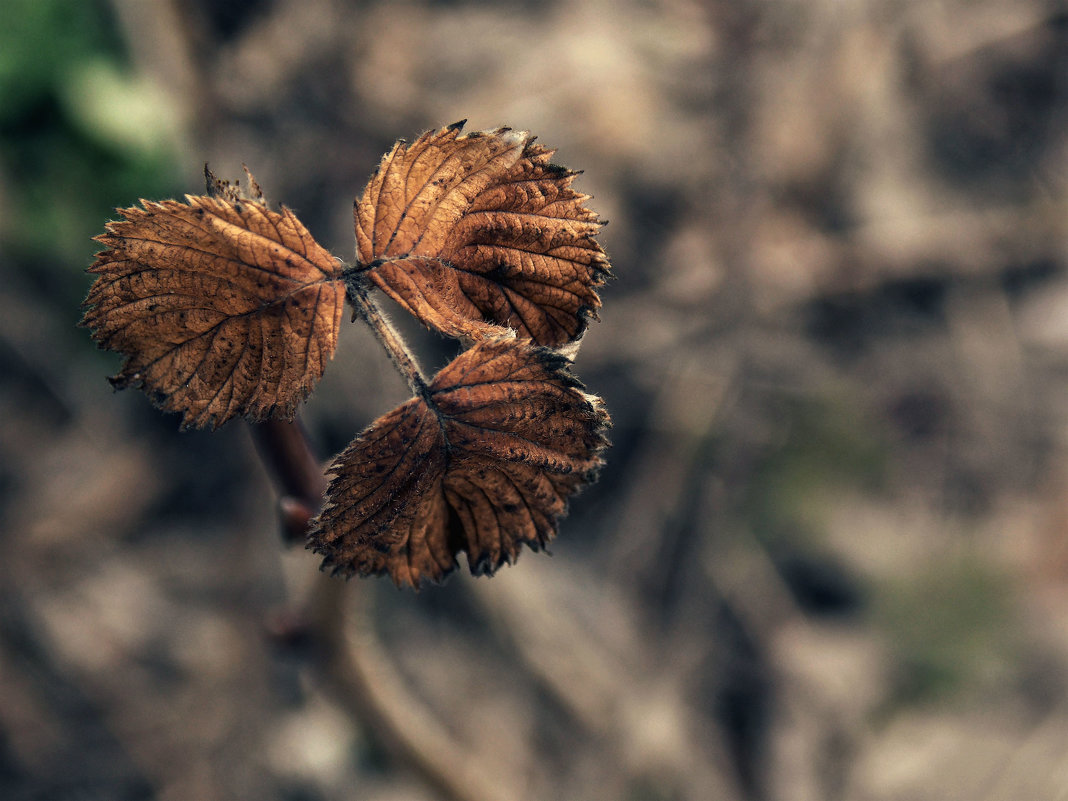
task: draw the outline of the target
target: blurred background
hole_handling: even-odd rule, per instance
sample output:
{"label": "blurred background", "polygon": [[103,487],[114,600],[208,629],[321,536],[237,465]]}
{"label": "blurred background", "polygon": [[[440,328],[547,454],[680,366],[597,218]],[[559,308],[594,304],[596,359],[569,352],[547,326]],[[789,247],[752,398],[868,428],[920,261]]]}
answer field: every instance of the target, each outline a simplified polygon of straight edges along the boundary
{"label": "blurred background", "polygon": [[[623,799],[627,801],[869,799],[1055,799],[1068,794],[1068,5],[1050,0],[556,0],[353,2],[338,0],[4,0],[0,47],[0,795],[6,799]],[[385,580],[351,581],[340,604],[359,619],[395,694],[384,723],[353,712],[300,636],[278,637],[279,625],[325,577],[311,554],[283,548],[273,488],[243,423],[187,434],[137,392],[113,393],[105,380],[120,364],[77,327],[95,243],[116,206],[203,191],[202,165],[235,179],[247,163],[272,203],[284,202],[337,256],[353,259],[351,203],[392,141],[465,118],[471,131],[505,124],[535,132],[593,197],[617,278],[603,290],[604,311],[585,339],[575,369],[613,414],[613,446],[600,482],[575,501],[549,556],[529,553],[489,581],[458,572],[443,586],[402,594]],[[323,460],[407,393],[369,332],[345,323],[337,354],[302,416]],[[390,726],[444,731],[456,764],[485,784],[469,792],[438,786],[390,744]],[[443,366],[452,346],[402,321],[429,366]]]}

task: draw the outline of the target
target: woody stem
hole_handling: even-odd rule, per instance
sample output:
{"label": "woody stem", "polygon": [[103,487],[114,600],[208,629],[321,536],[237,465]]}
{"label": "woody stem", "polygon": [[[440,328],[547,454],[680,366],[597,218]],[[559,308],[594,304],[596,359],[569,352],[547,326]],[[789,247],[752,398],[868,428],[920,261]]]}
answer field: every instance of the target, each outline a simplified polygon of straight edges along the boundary
{"label": "woody stem", "polygon": [[360,274],[350,271],[345,274],[345,280],[347,296],[354,307],[354,314],[363,318],[370,326],[376,337],[386,350],[395,366],[405,378],[414,395],[429,400],[429,391],[426,379],[408,346],[369,291],[367,283]]}
{"label": "woody stem", "polygon": [[283,535],[289,544],[301,543],[305,540],[310,522],[320,508],[328,484],[321,465],[313,452],[307,432],[298,417],[291,421],[271,419],[248,426],[261,459],[277,487],[280,495],[279,505],[283,526]]}

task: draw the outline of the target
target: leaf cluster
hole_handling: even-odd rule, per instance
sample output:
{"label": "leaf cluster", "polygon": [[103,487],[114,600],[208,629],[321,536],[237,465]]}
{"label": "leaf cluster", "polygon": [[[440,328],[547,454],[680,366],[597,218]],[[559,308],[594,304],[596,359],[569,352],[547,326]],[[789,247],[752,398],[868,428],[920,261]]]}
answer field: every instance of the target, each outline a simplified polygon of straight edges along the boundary
{"label": "leaf cluster", "polygon": [[[570,371],[570,358],[600,303],[597,292],[610,267],[595,237],[602,224],[572,185],[576,173],[551,163],[552,153],[527,134],[507,129],[463,134],[459,123],[393,146],[354,205],[356,261],[346,266],[318,244],[290,209],[271,210],[250,174],[248,194],[208,173],[208,194],[120,209],[123,219],[107,224],[82,320],[100,346],[125,355],[115,386],[142,388],[163,410],[181,413],[183,427],[216,427],[233,418],[291,418],[321,376],[335,349],[345,300],[370,324],[413,389],[413,398],[372,424],[332,461],[324,506],[309,528],[309,544],[336,574],[389,574],[399,586],[440,580],[454,569],[462,551],[473,573],[489,573],[516,559],[523,544],[538,550],[553,538],[570,496],[597,477],[609,419],[599,399],[586,393]],[[467,349],[427,381],[374,301],[373,289],[386,293],[427,327],[463,342]]]}

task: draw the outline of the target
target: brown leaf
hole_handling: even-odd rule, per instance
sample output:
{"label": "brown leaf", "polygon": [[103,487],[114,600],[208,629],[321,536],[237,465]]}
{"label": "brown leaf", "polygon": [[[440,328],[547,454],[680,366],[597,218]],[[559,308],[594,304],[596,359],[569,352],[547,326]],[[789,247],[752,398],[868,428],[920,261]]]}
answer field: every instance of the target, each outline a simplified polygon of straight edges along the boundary
{"label": "brown leaf", "polygon": [[554,352],[512,339],[495,339],[476,344],[444,368],[431,382],[427,399],[414,398],[378,420],[333,461],[325,507],[313,524],[309,544],[336,573],[369,575],[388,573],[399,586],[439,580],[456,568],[458,552],[465,551],[471,573],[490,573],[516,559],[523,543],[538,551],[555,535],[557,521],[566,513],[567,498],[595,478],[600,466],[608,418],[597,398],[587,395],[567,369],[568,361]]}
{"label": "brown leaf", "polygon": [[246,165],[242,165],[248,183],[249,193],[244,192],[238,183],[217,177],[205,163],[204,171],[207,193],[209,197],[222,199],[235,203],[245,200],[252,200],[264,204],[264,196],[261,188]]}
{"label": "brown leaf", "polygon": [[384,159],[354,209],[358,259],[376,285],[426,324],[450,336],[477,339],[498,333],[493,326],[506,326],[542,345],[557,347],[578,339],[601,304],[596,289],[608,275],[609,263],[594,238],[603,222],[582,204],[589,198],[570,187],[577,173],[549,163],[554,151],[535,144],[529,133],[504,129],[460,135],[461,122],[423,135],[410,145],[400,141]]}
{"label": "brown leaf", "polygon": [[165,410],[183,413],[182,427],[217,426],[239,414],[255,420],[271,416],[290,417],[318,379],[335,348],[344,298],[339,265],[286,207],[275,213],[261,203],[235,197],[187,196],[185,204],[172,200],[119,210],[125,219],[107,224],[107,233],[97,238],[105,247],[89,271],[97,276],[86,298],[83,322],[100,345],[126,355],[121,372],[110,380],[118,387],[140,386]]}

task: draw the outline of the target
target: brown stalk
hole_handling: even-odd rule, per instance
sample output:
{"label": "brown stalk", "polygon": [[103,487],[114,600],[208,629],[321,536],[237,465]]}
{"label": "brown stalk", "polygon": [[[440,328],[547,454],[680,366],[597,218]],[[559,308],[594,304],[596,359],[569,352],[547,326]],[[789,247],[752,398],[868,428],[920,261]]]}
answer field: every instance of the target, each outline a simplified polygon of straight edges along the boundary
{"label": "brown stalk", "polygon": [[[303,612],[283,615],[280,620],[295,621],[305,630],[278,632],[280,638],[297,634],[313,643],[319,656],[315,664],[338,704],[447,801],[502,801],[510,796],[473,767],[472,762],[400,680],[373,628],[367,592],[355,603],[355,588],[363,588],[361,583],[340,581],[323,576],[315,582]],[[279,503],[286,540],[291,546],[303,541],[308,523],[320,507],[327,482],[311,447],[307,432],[298,419],[291,421],[273,420],[249,426],[260,457],[280,493]],[[387,335],[393,328],[382,318]],[[410,367],[415,365],[404,349]],[[413,375],[421,379],[416,367]]]}
{"label": "brown stalk", "polygon": [[260,457],[279,492],[279,510],[283,525],[283,535],[288,545],[295,545],[304,541],[308,525],[321,505],[327,484],[325,475],[319,462],[313,454],[306,430],[298,418],[291,421],[271,419],[249,426]]}
{"label": "brown stalk", "polygon": [[368,284],[362,273],[350,269],[344,275],[347,296],[353,307],[354,319],[358,316],[365,320],[387,352],[392,362],[405,378],[413,394],[429,402],[428,383],[414,356],[400,334],[390,321],[370,292]]}

